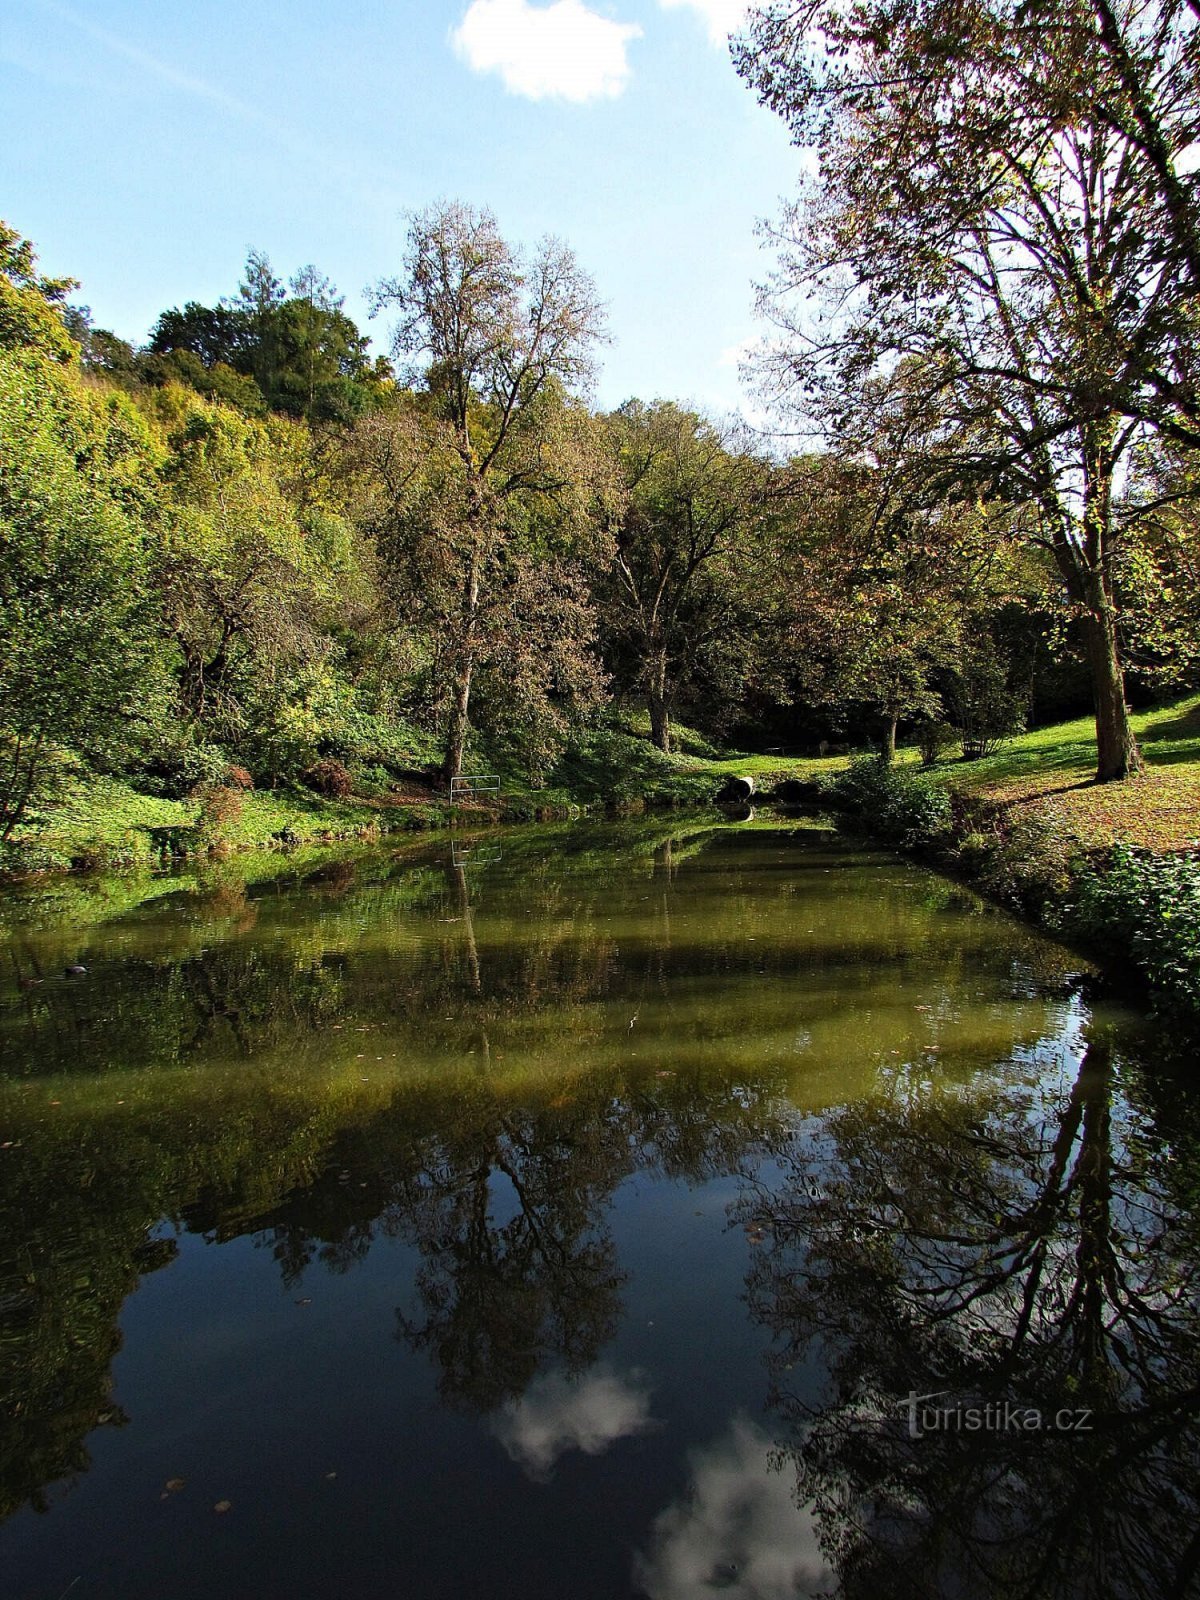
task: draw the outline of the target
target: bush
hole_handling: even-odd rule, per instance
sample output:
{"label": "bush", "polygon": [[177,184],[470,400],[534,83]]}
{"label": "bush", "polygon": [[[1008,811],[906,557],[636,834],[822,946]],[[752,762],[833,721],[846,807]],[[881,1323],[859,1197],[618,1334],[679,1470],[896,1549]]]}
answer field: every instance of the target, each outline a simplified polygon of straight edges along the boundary
{"label": "bush", "polygon": [[1079,875],[1074,899],[1066,914],[1067,925],[1087,940],[1111,948],[1115,943],[1126,950],[1138,971],[1166,1001],[1194,1014],[1200,1014],[1200,857],[1158,855],[1117,844],[1103,860],[1090,864]]}
{"label": "bush", "polygon": [[1038,917],[1060,902],[1070,889],[1072,878],[1072,844],[1046,819],[1030,811],[997,810],[990,830],[985,834],[986,848],[973,854],[971,846],[980,835],[968,835],[959,845],[959,864],[975,875],[983,891],[1002,902]]}
{"label": "bush", "polygon": [[190,742],[185,735],[178,738],[167,738],[144,766],[131,770],[131,780],[141,792],[168,799],[182,799],[193,796],[225,781],[230,768],[228,755],[216,744]]}
{"label": "bush", "polygon": [[951,801],[944,790],[923,776],[886,765],[873,756],[857,758],[827,786],[830,804],[849,821],[859,824],[872,835],[907,848],[929,848],[948,835],[952,821]]}
{"label": "bush", "polygon": [[992,639],[984,635],[965,651],[948,694],[949,704],[962,742],[963,760],[979,759],[998,751],[1003,741],[1024,730],[1029,693],[1010,684],[1008,664]]}
{"label": "bush", "polygon": [[923,768],[933,767],[941,757],[957,740],[957,735],[953,727],[944,720],[931,718],[918,724],[915,730],[917,747]]}
{"label": "bush", "polygon": [[205,788],[198,796],[201,802],[196,827],[199,845],[210,848],[226,842],[229,832],[240,822],[244,808],[244,796],[241,790],[220,783]]}
{"label": "bush", "polygon": [[308,788],[327,798],[344,799],[352,793],[353,784],[350,772],[342,762],[333,758],[324,758],[312,764],[303,774],[303,781]]}

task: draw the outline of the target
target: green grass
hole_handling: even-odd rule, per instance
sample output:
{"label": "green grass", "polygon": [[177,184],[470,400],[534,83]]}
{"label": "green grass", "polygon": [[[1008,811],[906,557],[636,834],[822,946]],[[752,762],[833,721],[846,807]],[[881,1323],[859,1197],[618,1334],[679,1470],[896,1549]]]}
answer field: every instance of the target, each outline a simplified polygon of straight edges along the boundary
{"label": "green grass", "polygon": [[[1063,835],[1091,847],[1123,842],[1159,850],[1176,850],[1200,844],[1200,695],[1193,694],[1133,716],[1133,724],[1146,764],[1146,773],[1125,783],[1095,784],[1096,747],[1094,724],[1090,716],[1035,730],[1006,742],[997,753],[981,761],[942,760],[931,770],[934,778],[951,788],[1037,813]],[[731,773],[753,776],[759,789],[767,790],[787,776],[812,779],[847,766],[849,757],[783,759],[767,755],[728,754],[716,760],[698,761],[679,756],[675,762],[716,785]],[[897,762],[912,767],[919,761],[915,748],[901,748]]]}
{"label": "green grass", "polygon": [[[1065,836],[1091,848],[1120,841],[1159,850],[1176,850],[1200,844],[1200,695],[1193,694],[1133,716],[1133,724],[1146,764],[1146,773],[1125,783],[1095,784],[1096,747],[1093,720],[1088,717],[1038,729],[1008,741],[996,754],[975,763],[944,759],[932,769],[934,778],[950,787],[1036,813]],[[714,790],[731,774],[752,776],[761,791],[788,777],[811,779],[845,768],[848,757],[809,758],[727,753],[712,759],[680,754],[669,759],[676,772],[687,774],[697,790]],[[898,763],[915,766],[919,759],[915,748],[900,749]]]}
{"label": "green grass", "polygon": [[[11,869],[63,871],[75,867],[148,868],[158,863],[160,853],[151,830],[166,829],[193,830],[199,821],[201,808],[198,800],[168,800],[141,793],[120,779],[92,774],[75,779],[64,799],[44,816],[15,831],[11,856]],[[366,800],[329,800],[299,792],[255,792],[237,795],[219,830],[219,846],[239,850],[367,836],[400,828],[429,825],[444,820],[437,808],[388,806]]]}
{"label": "green grass", "polygon": [[1200,696],[1192,695],[1134,716],[1133,724],[1146,764],[1145,773],[1123,783],[1095,784],[1096,749],[1093,722],[1088,718],[1036,730],[1011,741],[993,756],[975,763],[940,764],[934,772],[965,791],[1038,813],[1061,832],[1091,847],[1121,842],[1167,851],[1194,847],[1200,840]]}
{"label": "green grass", "polygon": [[[1028,732],[1006,743],[998,753],[979,762],[961,765],[974,784],[986,786],[1050,774],[1087,779],[1092,776],[1097,759],[1093,719],[1088,717]],[[1200,767],[1200,696],[1192,695],[1158,708],[1133,714],[1133,725],[1149,769],[1173,765]]]}

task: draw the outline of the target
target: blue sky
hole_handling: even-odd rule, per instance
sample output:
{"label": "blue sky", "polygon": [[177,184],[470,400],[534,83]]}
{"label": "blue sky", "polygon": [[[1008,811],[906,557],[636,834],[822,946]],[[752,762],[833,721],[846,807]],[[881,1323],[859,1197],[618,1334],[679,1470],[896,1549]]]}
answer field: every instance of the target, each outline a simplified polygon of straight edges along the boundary
{"label": "blue sky", "polygon": [[[264,248],[282,276],[311,260],[339,284],[350,312],[365,324],[364,287],[400,266],[407,211],[446,196],[490,206],[515,242],[554,232],[571,243],[607,301],[613,342],[605,352],[597,400],[608,407],[631,395],[679,397],[720,412],[740,405],[735,349],[755,333],[752,283],[768,270],[753,229],[794,187],[800,155],[732,71],[723,35],[742,12],[739,0],[343,0],[1,0],[0,101],[4,108],[0,214],[37,244],[44,270],[76,276],[98,322],[139,341],[164,307],[233,292],[248,247]],[[382,348],[387,332],[376,322],[369,327]]]}

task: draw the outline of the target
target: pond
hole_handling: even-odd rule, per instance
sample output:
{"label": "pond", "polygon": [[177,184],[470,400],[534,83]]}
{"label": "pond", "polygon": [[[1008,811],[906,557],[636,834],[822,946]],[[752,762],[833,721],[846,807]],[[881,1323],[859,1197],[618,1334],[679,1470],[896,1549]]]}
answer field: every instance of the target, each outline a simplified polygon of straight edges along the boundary
{"label": "pond", "polygon": [[1144,1018],[1102,1000],[1084,961],[938,876],[811,828],[732,827],[670,820],[434,837],[333,857],[217,864],[191,879],[61,886],[9,898],[0,935],[0,1585],[13,1600],[475,1596],[533,1600],[938,1596],[1185,1595],[1198,1580],[1200,1104]]}

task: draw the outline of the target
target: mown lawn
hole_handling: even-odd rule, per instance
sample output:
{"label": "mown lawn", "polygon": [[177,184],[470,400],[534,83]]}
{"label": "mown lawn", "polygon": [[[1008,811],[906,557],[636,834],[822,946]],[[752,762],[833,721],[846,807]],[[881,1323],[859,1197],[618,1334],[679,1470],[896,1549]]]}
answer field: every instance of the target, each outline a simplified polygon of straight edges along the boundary
{"label": "mown lawn", "polygon": [[[1094,725],[1090,717],[1039,729],[1009,741],[997,754],[977,762],[944,759],[933,770],[933,777],[958,790],[1037,810],[1060,830],[1090,847],[1122,841],[1157,850],[1175,850],[1200,845],[1200,694],[1134,715],[1134,724],[1147,766],[1144,774],[1124,783],[1098,785],[1093,781],[1096,759]],[[847,757],[801,758],[742,754],[707,760],[689,756],[676,757],[679,766],[711,777],[714,788],[729,774],[750,774],[764,791],[784,776],[810,778],[845,767]],[[918,753],[910,748],[899,751],[898,762],[915,766]]]}
{"label": "mown lawn", "polygon": [[1089,718],[1037,730],[1010,742],[998,754],[974,764],[944,763],[935,770],[960,788],[1010,803],[1031,806],[1065,832],[1092,847],[1120,840],[1160,851],[1200,846],[1200,696],[1192,696],[1134,716],[1134,724],[1146,763],[1145,773],[1126,782],[1097,785],[1093,778],[1096,756],[1093,724]]}

